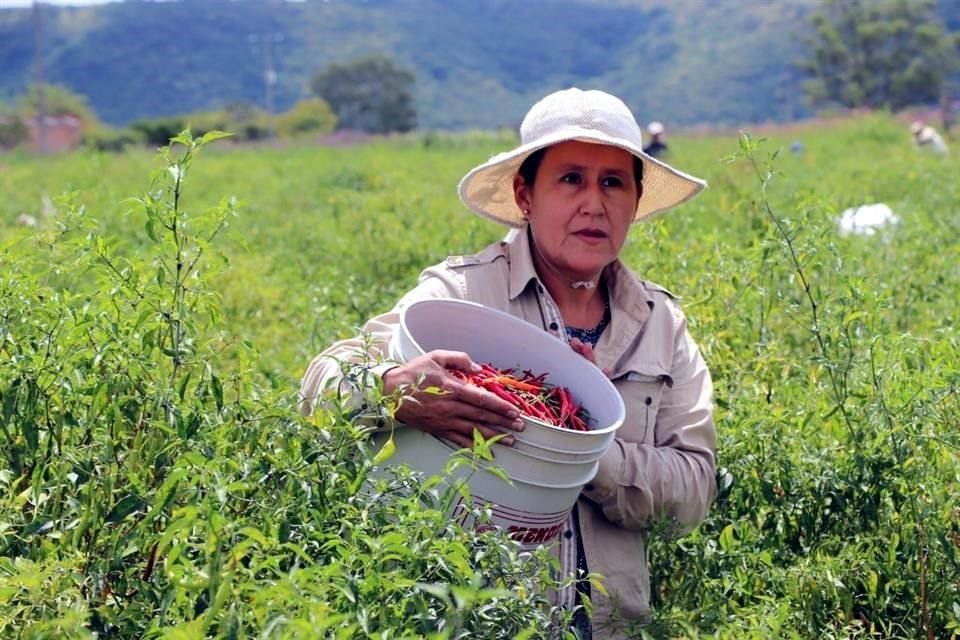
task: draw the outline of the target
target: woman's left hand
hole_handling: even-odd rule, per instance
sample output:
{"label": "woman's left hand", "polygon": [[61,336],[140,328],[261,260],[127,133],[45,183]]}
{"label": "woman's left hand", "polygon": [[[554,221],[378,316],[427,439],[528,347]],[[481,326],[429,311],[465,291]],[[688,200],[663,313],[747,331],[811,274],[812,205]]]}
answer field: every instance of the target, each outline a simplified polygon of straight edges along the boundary
{"label": "woman's left hand", "polygon": [[[592,345],[583,342],[577,338],[572,338],[570,344],[574,351],[584,357],[596,366],[597,366],[596,358]],[[609,368],[605,368],[601,371],[609,378],[613,371]]]}

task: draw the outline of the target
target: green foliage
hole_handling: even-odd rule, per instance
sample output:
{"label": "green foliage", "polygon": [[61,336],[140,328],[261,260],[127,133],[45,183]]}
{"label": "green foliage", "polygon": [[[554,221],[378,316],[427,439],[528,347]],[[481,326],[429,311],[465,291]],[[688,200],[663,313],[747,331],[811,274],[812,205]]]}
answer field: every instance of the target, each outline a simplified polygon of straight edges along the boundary
{"label": "green foliage", "polygon": [[131,124],[129,129],[144,139],[147,144],[154,146],[164,146],[183,129],[188,128],[200,135],[212,131],[226,131],[234,135],[237,140],[253,141],[267,138],[270,133],[268,119],[266,113],[246,103],[232,103],[223,109],[169,117],[139,120]]}
{"label": "green foliage", "polygon": [[301,100],[287,112],[276,117],[275,122],[278,135],[286,137],[296,137],[303,134],[319,134],[328,133],[334,129],[338,119],[324,99]]}
{"label": "green foliage", "polygon": [[957,56],[960,51],[960,34],[949,34],[936,12],[936,0],[885,0],[881,2],[866,2],[862,0],[823,0],[821,8],[810,18],[815,31],[809,42],[811,54],[804,68],[810,78],[806,86],[807,97],[815,104],[833,103],[851,107],[883,107],[898,110],[911,105],[937,103],[943,95],[944,85],[958,69]]}
{"label": "green foliage", "polygon": [[[278,72],[273,101],[280,112],[306,97],[310,77],[320,67],[375,54],[385,55],[417,76],[414,94],[418,126],[426,129],[515,128],[534,99],[562,86],[603,87],[621,96],[646,120],[658,118],[672,124],[755,122],[800,117],[811,114],[802,101],[799,74],[792,65],[803,54],[800,40],[816,0],[780,2],[698,2],[696,12],[672,0],[547,0],[514,4],[506,16],[502,3],[465,0],[393,0],[389,2],[286,2],[268,3],[136,2],[87,7],[39,6],[46,28],[45,68],[51,78],[89,96],[101,118],[114,125],[217,108],[229,101],[243,101],[265,107],[265,34],[272,34],[272,65]],[[0,97],[24,92],[32,66],[33,26],[30,10],[1,10],[0,36],[10,64],[0,65]],[[954,2],[939,1],[945,19],[960,17]]]}
{"label": "green foliage", "polygon": [[[441,509],[450,496],[438,481],[372,473],[376,455],[336,407],[304,421],[294,409],[296,382],[315,353],[395,302],[424,266],[500,239],[504,230],[464,210],[453,188],[466,169],[516,142],[512,131],[496,135],[428,135],[351,148],[230,148],[205,145],[184,171],[170,171],[190,145],[177,143],[152,186],[133,202],[156,158],[137,148],[119,156],[79,151],[57,158],[5,157],[0,193],[0,410],[6,411],[0,449],[0,637],[192,636],[283,637],[428,637],[442,626],[465,637],[509,637],[550,624],[537,596],[553,568],[545,559],[521,557],[500,537],[450,528]],[[679,541],[652,536],[650,552],[656,620],[633,638],[953,638],[960,634],[960,437],[960,342],[956,337],[960,280],[960,159],[916,154],[901,123],[884,115],[751,137],[670,138],[675,163],[712,186],[670,214],[633,228],[622,258],[638,273],[677,292],[714,377],[719,441],[718,500],[705,524]],[[889,204],[902,222],[874,236],[842,236],[835,227],[841,209],[873,201]],[[18,212],[35,210],[44,192],[61,193],[69,186],[77,191],[35,230],[7,226]],[[201,257],[177,294],[177,263],[189,264]],[[173,209],[179,209],[185,240],[172,239]],[[797,138],[805,143],[802,154],[778,153]],[[227,199],[230,193],[244,203],[237,217]]]}
{"label": "green foliage", "polygon": [[230,132],[238,140],[256,141],[270,136],[270,128],[267,114],[250,104],[240,102],[227,105],[224,109],[194,113],[182,117],[188,128],[200,134],[210,131],[220,130]]}
{"label": "green foliage", "polygon": [[464,531],[447,517],[455,490],[402,472],[371,478],[375,454],[336,404],[307,421],[298,416],[288,384],[274,390],[259,374],[256,347],[223,331],[220,294],[208,285],[227,264],[217,246],[240,204],[230,197],[202,207],[189,193],[206,189],[195,159],[221,132],[195,138],[182,131],[160,153],[162,163],[144,194],[131,201],[123,236],[103,232],[110,227],[90,218],[79,193],[60,199],[56,218],[35,234],[5,233],[0,256],[0,486],[0,636],[84,638],[253,637],[494,637],[500,633],[543,638],[553,615],[542,594],[554,584],[547,554],[522,554],[501,533]]}
{"label": "green foliage", "polygon": [[97,151],[122,152],[132,145],[143,144],[143,136],[130,129],[116,129],[101,125],[84,132],[82,144]]}
{"label": "green foliage", "polygon": [[396,66],[391,59],[384,56],[371,56],[343,64],[333,64],[317,72],[310,80],[311,91],[328,103],[335,113],[338,127],[342,129],[356,129],[374,133],[405,132],[416,127],[416,114],[412,93],[415,77],[412,73]]}
{"label": "green foliage", "polygon": [[268,114],[252,104],[244,102],[235,102],[227,105],[221,110],[223,126],[218,128],[234,133],[237,139],[252,141],[270,137],[270,127]]}
{"label": "green foliage", "polygon": [[[835,138],[816,159],[799,160],[765,152],[768,145],[744,135],[732,173],[754,178],[759,193],[731,202],[740,228],[754,232],[723,251],[724,272],[736,257],[746,261],[744,272],[706,279],[729,282],[715,303],[696,307],[714,362],[721,363],[718,403],[721,410],[720,497],[713,516],[694,536],[675,545],[659,540],[652,547],[663,626],[724,638],[954,637],[956,588],[960,574],[956,503],[948,488],[957,478],[957,438],[944,436],[960,410],[952,400],[960,374],[956,364],[957,342],[941,333],[942,319],[932,298],[902,308],[928,247],[923,239],[939,223],[941,206],[954,211],[959,193],[952,188],[938,194],[918,195],[953,169],[931,163],[918,165],[914,156],[888,169],[900,177],[895,191],[865,176],[858,165],[875,149],[903,146],[891,125],[872,120],[852,130],[827,134]],[[843,206],[883,200],[905,218],[902,226],[873,238],[837,236],[835,214]],[[828,165],[822,176],[806,175],[810,189],[784,175],[784,166],[808,175],[816,162]],[[682,605],[698,597],[717,598],[695,617]],[[854,157],[829,161],[831,149],[855,149]],[[960,229],[951,222],[942,233],[953,239]]]}
{"label": "green foliage", "polygon": [[132,123],[129,128],[144,139],[145,143],[152,146],[161,146],[165,145],[182,130],[185,125],[184,118],[179,116],[169,117],[139,120]]}
{"label": "green foliage", "polygon": [[0,149],[8,149],[13,148],[28,140],[30,135],[29,129],[26,123],[20,115],[12,112],[5,112],[0,108]]}
{"label": "green foliage", "polygon": [[41,97],[45,114],[49,116],[76,116],[81,122],[82,129],[98,126],[99,122],[95,113],[89,105],[87,97],[73,91],[65,86],[45,84],[41,86],[31,85],[27,93],[19,98],[18,105],[21,114],[27,119],[35,118],[39,112]]}

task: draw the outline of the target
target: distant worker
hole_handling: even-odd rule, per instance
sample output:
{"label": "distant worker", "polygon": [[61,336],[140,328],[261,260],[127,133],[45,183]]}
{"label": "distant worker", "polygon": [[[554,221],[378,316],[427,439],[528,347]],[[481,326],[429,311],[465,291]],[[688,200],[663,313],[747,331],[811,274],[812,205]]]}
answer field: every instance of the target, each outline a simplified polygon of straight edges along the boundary
{"label": "distant worker", "polygon": [[941,135],[931,126],[926,124],[921,121],[914,121],[911,125],[911,132],[913,136],[915,144],[920,148],[926,148],[941,154],[946,154],[948,150],[947,146]]}
{"label": "distant worker", "polygon": [[664,131],[664,125],[658,121],[654,121],[649,123],[647,130],[651,137],[650,142],[643,148],[643,152],[648,155],[657,158],[663,156],[668,150],[668,146],[662,139]]}

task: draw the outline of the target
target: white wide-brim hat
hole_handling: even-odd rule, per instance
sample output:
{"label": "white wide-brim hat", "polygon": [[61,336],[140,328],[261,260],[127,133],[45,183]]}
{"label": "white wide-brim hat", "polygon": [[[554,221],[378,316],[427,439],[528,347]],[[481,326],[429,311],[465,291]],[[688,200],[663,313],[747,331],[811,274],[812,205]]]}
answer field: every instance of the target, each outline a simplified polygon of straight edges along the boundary
{"label": "white wide-brim hat", "polygon": [[550,94],[535,104],[525,116],[520,129],[521,144],[512,150],[496,155],[467,173],[459,183],[458,192],[462,202],[474,212],[510,227],[520,227],[526,222],[515,200],[513,181],[522,163],[531,153],[558,143],[574,140],[620,147],[643,161],[643,189],[633,221],[638,221],[678,205],[690,199],[707,186],[705,181],[682,172],[644,153],[641,130],[629,108],[618,98],[602,91],[571,88]]}

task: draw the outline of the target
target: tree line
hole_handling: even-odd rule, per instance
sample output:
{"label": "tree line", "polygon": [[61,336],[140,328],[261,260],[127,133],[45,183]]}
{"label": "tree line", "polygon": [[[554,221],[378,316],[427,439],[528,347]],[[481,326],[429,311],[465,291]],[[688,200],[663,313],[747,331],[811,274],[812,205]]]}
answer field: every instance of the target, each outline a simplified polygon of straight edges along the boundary
{"label": "tree line", "polygon": [[[806,40],[809,57],[798,65],[807,78],[803,89],[806,100],[813,106],[830,106],[884,108],[895,111],[914,105],[939,104],[945,108],[956,89],[956,76],[960,68],[960,33],[950,33],[937,13],[935,0],[822,0],[810,20],[811,31]],[[417,125],[412,90],[415,78],[412,72],[398,68],[386,57],[376,56],[341,65],[332,65],[314,75],[310,83],[312,91],[331,105],[342,128],[353,128],[379,133],[411,130]]]}
{"label": "tree line", "polygon": [[950,33],[937,14],[935,0],[822,0],[817,11],[811,17],[812,32],[808,38],[809,58],[799,65],[807,77],[804,89],[807,99],[814,105],[838,105],[849,108],[864,107],[900,110],[906,107],[925,104],[940,104],[945,129],[951,124],[951,100],[957,89],[956,75],[960,68],[960,33]]}
{"label": "tree line", "polygon": [[[898,110],[909,106],[940,104],[945,127],[949,127],[957,74],[960,69],[960,34],[950,32],[936,12],[936,0],[822,0],[812,15],[806,40],[809,55],[797,65],[805,76],[803,94],[813,107],[866,107]],[[221,109],[185,115],[140,120],[119,131],[100,124],[84,98],[59,87],[46,88],[46,113],[69,112],[81,117],[87,143],[102,149],[118,149],[135,142],[161,146],[188,125],[200,133],[217,128],[230,131],[240,140],[257,140],[277,135],[288,137],[345,129],[377,134],[411,131],[418,126],[414,95],[416,75],[384,55],[373,55],[327,66],[313,73],[308,84],[309,96],[284,113],[271,114],[245,103],[234,103]],[[14,107],[0,105],[0,147],[12,147],[30,136],[29,122],[38,115],[42,103],[36,87]]]}

